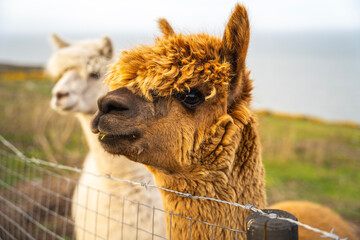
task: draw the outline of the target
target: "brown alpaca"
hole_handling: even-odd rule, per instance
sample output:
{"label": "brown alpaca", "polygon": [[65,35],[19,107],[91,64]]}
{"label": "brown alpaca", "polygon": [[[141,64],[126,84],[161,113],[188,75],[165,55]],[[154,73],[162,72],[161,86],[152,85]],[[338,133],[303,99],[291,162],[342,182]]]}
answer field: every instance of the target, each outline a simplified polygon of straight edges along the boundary
{"label": "brown alpaca", "polygon": [[[164,36],[157,39],[153,46],[140,46],[128,51],[123,52],[117,62],[111,68],[106,80],[112,91],[98,101],[99,109],[92,122],[92,131],[99,134],[99,138],[105,150],[111,153],[124,155],[131,160],[145,164],[152,173],[158,186],[199,196],[211,197],[242,204],[252,203],[261,208],[266,208],[266,199],[263,167],[260,154],[260,145],[256,125],[256,119],[250,108],[252,84],[245,63],[249,39],[249,25],[247,13],[244,7],[237,5],[227,25],[222,39],[204,34],[190,35],[176,34],[166,20],[161,19],[159,23]],[[165,210],[173,213],[221,226],[245,231],[245,221],[250,212],[243,209],[211,201],[185,198],[169,192],[161,191]],[[172,239],[208,239],[235,239],[235,233],[221,228],[214,228],[199,222],[191,222],[184,218],[167,215],[168,229]],[[239,240],[247,237],[243,234],[239,234]]]}

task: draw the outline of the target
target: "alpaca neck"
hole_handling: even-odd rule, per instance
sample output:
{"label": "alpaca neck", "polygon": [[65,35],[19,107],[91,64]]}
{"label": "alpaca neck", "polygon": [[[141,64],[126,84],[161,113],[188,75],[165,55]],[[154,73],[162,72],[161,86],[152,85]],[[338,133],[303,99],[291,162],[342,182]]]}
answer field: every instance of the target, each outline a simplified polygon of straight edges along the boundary
{"label": "alpaca neck", "polygon": [[[173,176],[151,168],[150,169],[154,174],[157,185],[163,187],[195,195],[215,198],[231,202],[239,203],[244,205],[249,203],[262,208],[266,206],[266,201],[264,179],[264,171],[260,155],[260,146],[255,128],[255,122],[252,118],[250,123],[245,126],[241,134],[240,142],[235,154],[233,156],[233,164],[223,178],[219,178],[219,181],[214,178],[192,179],[187,176]],[[161,191],[165,210],[173,213],[225,227],[245,231],[245,221],[250,212],[241,208],[228,205],[207,200],[199,200],[182,197],[172,193]],[[175,216],[167,215],[168,234],[171,220],[171,236],[175,239],[184,239],[189,236],[190,224],[190,220]],[[210,226],[192,221],[191,229],[191,239],[210,239],[212,230]],[[234,239],[236,234],[219,228],[213,228],[213,239]],[[239,234],[238,239],[245,238],[244,234]]]}

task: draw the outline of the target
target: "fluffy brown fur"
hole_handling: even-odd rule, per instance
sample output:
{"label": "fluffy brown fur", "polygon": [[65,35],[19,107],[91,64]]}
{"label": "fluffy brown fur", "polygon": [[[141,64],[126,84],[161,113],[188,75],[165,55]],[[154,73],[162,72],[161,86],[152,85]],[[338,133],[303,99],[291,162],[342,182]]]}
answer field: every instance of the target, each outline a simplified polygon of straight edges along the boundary
{"label": "fluffy brown fur", "polygon": [[[134,161],[145,164],[154,175],[158,186],[192,194],[210,197],[243,204],[252,203],[261,208],[266,207],[266,200],[264,178],[264,169],[261,161],[259,140],[256,128],[256,119],[250,109],[252,84],[245,62],[249,38],[249,24],[246,11],[243,6],[237,5],[226,27],[223,39],[203,34],[192,35],[175,34],[165,19],[159,21],[164,37],[156,39],[154,46],[140,46],[128,51],[124,51],[111,69],[105,81],[109,84],[112,91],[99,100],[99,110],[92,123],[93,132],[100,133],[99,138],[105,150],[113,154],[122,154]],[[226,227],[245,231],[245,221],[250,212],[224,204],[209,201],[186,198],[167,192],[161,192],[165,210],[173,213]],[[168,231],[173,239],[210,239],[212,230],[210,226],[194,221],[190,224],[189,220],[181,217],[167,215]],[[186,94],[195,89],[204,96],[204,102],[194,107],[189,107],[176,97],[179,93]],[[213,239],[234,239],[236,233],[220,228],[213,228]],[[245,239],[244,234],[239,234],[238,239]]]}
{"label": "fluffy brown fur", "polygon": [[[249,28],[246,11],[238,4],[226,28],[224,40],[205,34],[189,35],[175,34],[167,22],[159,21],[165,37],[157,39],[154,46],[140,46],[130,51],[123,52],[118,61],[111,68],[106,81],[114,91],[109,93],[108,98],[100,100],[99,105],[105,107],[99,111],[103,112],[110,111],[106,115],[99,114],[94,121],[94,130],[108,135],[101,141],[105,149],[114,154],[123,154],[135,161],[145,163],[154,175],[158,186],[189,193],[245,204],[253,201],[258,207],[266,207],[266,200],[264,186],[264,170],[261,162],[258,135],[256,129],[256,120],[249,108],[252,84],[245,66],[245,59],[249,34]],[[249,212],[242,209],[209,201],[202,201],[185,198],[166,192],[162,192],[165,210],[184,216],[218,225],[245,231],[245,220]],[[195,109],[187,109],[171,95],[194,88],[202,92],[207,100]],[[189,220],[175,216],[167,217],[167,223],[171,230],[172,239],[183,239],[189,236],[190,225]],[[194,221],[191,225],[191,239],[211,239],[211,227]],[[107,102],[118,102],[122,101],[130,111],[118,114],[108,109]],[[213,234],[214,239],[228,239],[235,238],[235,233],[219,228],[215,228]],[[116,136],[127,136],[132,134],[137,139],[131,140]]]}
{"label": "fluffy brown fur", "polygon": [[220,61],[220,52],[221,40],[215,37],[211,37],[205,34],[195,35],[189,35],[175,34],[165,38],[157,39],[155,46],[141,46],[129,51],[124,51],[118,61],[113,65],[109,74],[105,81],[109,84],[112,90],[122,87],[126,87],[141,95],[145,96],[148,100],[153,100],[152,95],[163,96],[170,96],[174,93],[183,91],[199,85],[200,84],[205,85],[211,89],[218,87],[225,90],[230,81],[229,72],[230,67],[229,63]]}

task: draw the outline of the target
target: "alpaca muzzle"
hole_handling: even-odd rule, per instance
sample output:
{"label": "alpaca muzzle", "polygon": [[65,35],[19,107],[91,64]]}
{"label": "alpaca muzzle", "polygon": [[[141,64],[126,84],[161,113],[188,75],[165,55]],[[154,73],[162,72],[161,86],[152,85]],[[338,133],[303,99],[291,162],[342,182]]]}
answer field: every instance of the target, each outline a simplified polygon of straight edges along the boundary
{"label": "alpaca muzzle", "polygon": [[98,110],[96,114],[95,114],[91,123],[91,128],[93,133],[110,134],[115,135],[119,135],[128,134],[131,130],[136,125],[138,116],[140,115],[139,107],[144,100],[140,97],[134,94],[126,88],[120,88],[110,92],[98,99]]}

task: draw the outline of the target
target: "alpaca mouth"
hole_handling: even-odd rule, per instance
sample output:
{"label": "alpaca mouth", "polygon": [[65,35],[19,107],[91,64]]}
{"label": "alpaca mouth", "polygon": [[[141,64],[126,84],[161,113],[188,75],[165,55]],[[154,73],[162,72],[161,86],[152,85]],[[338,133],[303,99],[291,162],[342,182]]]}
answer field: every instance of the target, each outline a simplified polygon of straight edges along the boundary
{"label": "alpaca mouth", "polygon": [[78,104],[78,102],[75,102],[71,104],[66,104],[62,103],[59,101],[55,101],[51,103],[51,106],[54,110],[62,112],[65,112],[73,110]]}
{"label": "alpaca mouth", "polygon": [[103,144],[111,144],[116,143],[123,140],[126,140],[131,142],[136,140],[140,138],[141,135],[139,131],[132,131],[134,132],[123,134],[115,134],[117,135],[103,133],[99,133],[98,137],[99,141]]}
{"label": "alpaca mouth", "polygon": [[63,111],[69,111],[73,109],[74,109],[77,104],[75,104],[73,105],[67,106],[63,108],[59,108]]}
{"label": "alpaca mouth", "polygon": [[99,133],[98,138],[98,139],[104,150],[112,154],[124,154],[132,150],[137,149],[135,146],[135,143],[140,137],[141,136],[139,131],[132,131],[134,132],[123,134],[113,134]]}
{"label": "alpaca mouth", "polygon": [[52,108],[59,113],[62,114],[66,114],[73,111],[75,109],[76,105],[73,105],[64,107],[60,106],[56,106],[55,108]]}

